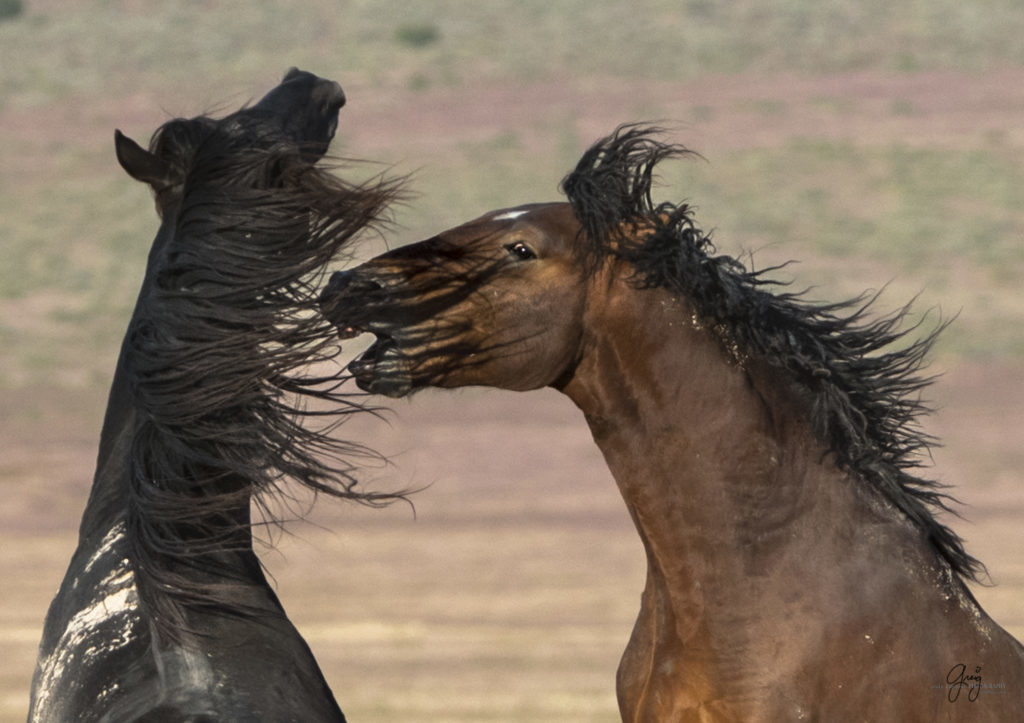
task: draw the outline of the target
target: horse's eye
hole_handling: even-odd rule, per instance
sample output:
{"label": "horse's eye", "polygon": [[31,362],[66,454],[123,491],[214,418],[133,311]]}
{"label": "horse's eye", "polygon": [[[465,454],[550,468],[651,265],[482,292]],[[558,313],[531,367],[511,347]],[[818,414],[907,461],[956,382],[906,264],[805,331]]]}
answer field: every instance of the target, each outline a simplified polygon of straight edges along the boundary
{"label": "horse's eye", "polygon": [[512,256],[519,260],[526,260],[535,259],[537,256],[533,250],[523,242],[516,242],[507,245],[505,247]]}

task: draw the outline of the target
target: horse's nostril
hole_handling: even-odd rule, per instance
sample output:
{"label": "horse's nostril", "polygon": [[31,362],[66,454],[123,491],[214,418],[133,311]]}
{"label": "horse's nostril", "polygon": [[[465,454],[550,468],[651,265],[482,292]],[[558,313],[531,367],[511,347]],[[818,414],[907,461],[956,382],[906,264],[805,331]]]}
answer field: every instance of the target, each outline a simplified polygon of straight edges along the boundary
{"label": "horse's nostril", "polygon": [[346,101],[346,96],[340,84],[334,81],[323,80],[316,89],[314,97],[322,103],[324,107],[330,111],[337,111],[345,105]]}
{"label": "horse's nostril", "polygon": [[329,303],[333,299],[343,293],[350,283],[352,278],[352,272],[348,271],[339,271],[332,274],[324,291],[322,292],[320,300],[321,304]]}
{"label": "horse's nostril", "polygon": [[332,85],[330,95],[330,105],[339,109],[345,105],[346,101],[346,96],[341,86],[336,81]]}
{"label": "horse's nostril", "polygon": [[382,291],[385,287],[374,278],[365,274],[361,274],[356,270],[336,271],[331,277],[321,297],[321,303],[327,303],[337,299],[342,296],[350,297],[367,295]]}

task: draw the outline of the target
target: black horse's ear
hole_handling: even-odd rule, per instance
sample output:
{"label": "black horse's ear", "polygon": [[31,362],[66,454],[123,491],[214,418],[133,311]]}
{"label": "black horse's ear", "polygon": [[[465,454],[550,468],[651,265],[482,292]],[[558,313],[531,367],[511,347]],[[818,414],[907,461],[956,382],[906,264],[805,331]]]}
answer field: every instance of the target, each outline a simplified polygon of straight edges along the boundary
{"label": "black horse's ear", "polygon": [[149,185],[155,190],[163,189],[171,183],[171,171],[167,164],[133,140],[115,129],[115,148],[118,161],[122,168],[133,178]]}

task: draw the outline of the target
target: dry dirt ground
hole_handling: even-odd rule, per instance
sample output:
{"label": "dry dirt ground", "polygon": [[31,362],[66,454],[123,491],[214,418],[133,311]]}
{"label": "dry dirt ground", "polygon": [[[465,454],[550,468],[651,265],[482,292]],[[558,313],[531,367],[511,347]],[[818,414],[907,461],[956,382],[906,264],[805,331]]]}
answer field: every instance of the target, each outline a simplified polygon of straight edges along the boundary
{"label": "dry dirt ground", "polygon": [[[553,391],[522,394],[476,390],[425,394],[397,406],[391,423],[353,420],[346,431],[394,454],[392,468],[379,469],[375,476],[391,485],[432,486],[415,495],[416,515],[402,505],[381,511],[321,503],[309,524],[296,525],[265,557],[290,615],[311,644],[343,707],[354,720],[615,720],[613,673],[637,611],[644,557],[623,505],[577,410]],[[956,483],[967,521],[953,521],[975,554],[988,564],[995,585],[974,590],[988,612],[1019,637],[1024,636],[1024,561],[1021,526],[1024,515],[1024,454],[1018,445],[1024,399],[1021,368],[960,367],[947,373],[936,396],[944,408],[929,426],[948,443],[935,454],[942,478]],[[87,489],[95,443],[93,429],[63,429],[58,422],[29,431],[4,429],[4,438],[15,447],[3,449],[5,487],[0,564],[4,581],[4,656],[0,664],[3,721],[21,717],[41,619],[73,547],[75,526]]]}
{"label": "dry dirt ground", "polygon": [[[306,523],[294,524],[263,555],[291,617],[311,644],[343,708],[352,720],[580,721],[617,720],[613,674],[636,613],[643,579],[643,553],[621,501],[578,412],[555,392],[512,393],[469,390],[424,394],[396,405],[388,421],[356,418],[342,430],[391,455],[392,465],[371,472],[382,486],[430,486],[412,497],[416,505],[371,511],[323,501]],[[32,389],[5,392],[0,410],[0,610],[0,721],[23,719],[41,622],[74,546],[75,532],[91,477],[104,394],[96,391],[54,392]],[[772,145],[770,134],[816,133],[815,99],[834,91],[856,100],[837,134],[877,134],[941,144],[988,130],[1019,135],[1024,85],[1020,72],[986,76],[970,86],[977,99],[948,89],[958,79],[936,73],[917,81],[861,75],[837,79],[776,78],[771,88],[761,81],[719,81],[644,90],[642,94],[681,100],[661,106],[663,117],[674,117],[676,105],[720,107],[714,127],[698,127],[692,143],[708,156],[745,136],[751,144]],[[973,553],[988,565],[994,585],[974,589],[989,614],[1021,639],[1024,635],[1024,363],[950,362],[931,396],[940,409],[926,424],[946,445],[935,452],[937,477],[955,486],[966,519],[950,521]],[[484,138],[499,117],[505,127],[532,127],[528,118],[578,112],[580,137],[594,138],[637,109],[629,107],[637,89],[621,85],[563,93],[548,86],[476,89],[471,103],[457,98],[465,89],[373,100],[352,109],[350,143],[368,156],[399,132],[439,143],[437,133]],[[785,97],[797,130],[761,129],[763,116],[736,108],[736,98]],[[123,108],[76,106],[77,122],[106,136],[115,116],[144,104],[126,97]],[[877,110],[909,94],[919,111],[903,128],[871,124]],[[43,133],[56,120],[17,118],[27,133]]]}

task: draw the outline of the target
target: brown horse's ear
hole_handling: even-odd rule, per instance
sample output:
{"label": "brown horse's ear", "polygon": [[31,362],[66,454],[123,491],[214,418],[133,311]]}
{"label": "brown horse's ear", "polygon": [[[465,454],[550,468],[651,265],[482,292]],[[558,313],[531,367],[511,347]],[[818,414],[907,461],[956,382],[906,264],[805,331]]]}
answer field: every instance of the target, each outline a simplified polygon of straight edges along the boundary
{"label": "brown horse's ear", "polygon": [[643,243],[661,227],[667,225],[671,219],[670,215],[664,212],[658,212],[655,218],[640,218],[624,222],[618,226],[617,233],[611,235],[609,242],[610,250],[614,252],[621,250],[621,242],[628,240],[629,245],[639,245]]}
{"label": "brown horse's ear", "polygon": [[149,185],[156,191],[167,187],[171,182],[171,171],[167,164],[133,140],[115,129],[115,148],[118,161],[122,168],[133,178]]}

